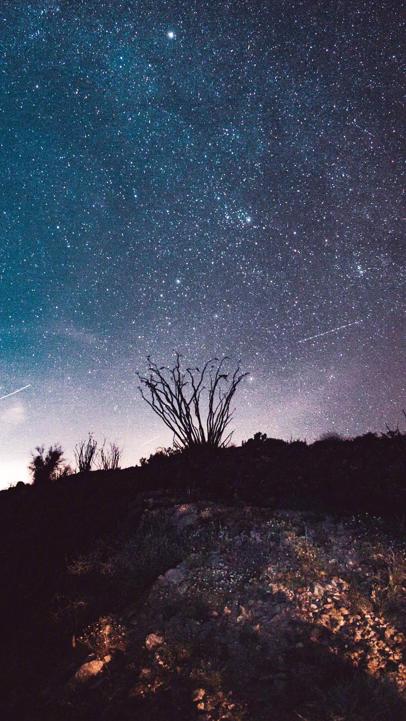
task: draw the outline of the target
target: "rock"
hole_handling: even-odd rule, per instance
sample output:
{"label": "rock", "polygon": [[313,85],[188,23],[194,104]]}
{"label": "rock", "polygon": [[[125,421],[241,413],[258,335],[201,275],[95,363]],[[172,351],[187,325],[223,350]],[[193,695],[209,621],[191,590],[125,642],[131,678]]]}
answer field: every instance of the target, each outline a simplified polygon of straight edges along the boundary
{"label": "rock", "polygon": [[321,584],[315,583],[314,587],[313,592],[316,597],[320,597],[324,594],[325,590]]}
{"label": "rock", "polygon": [[177,584],[183,581],[187,575],[185,563],[184,565],[183,563],[178,566],[174,568],[170,569],[162,576],[160,576],[160,580],[165,583]]}
{"label": "rock", "polygon": [[206,696],[206,690],[202,688],[198,688],[200,689],[196,689],[193,695],[193,699],[195,702],[200,701]]}
{"label": "rock", "polygon": [[146,649],[151,650],[160,645],[164,642],[164,639],[162,635],[153,633],[150,633],[146,638],[145,643]]}
{"label": "rock", "polygon": [[84,682],[95,676],[101,672],[106,664],[111,661],[111,656],[107,655],[102,659],[96,659],[89,661],[85,663],[79,668],[74,677],[74,681]]}

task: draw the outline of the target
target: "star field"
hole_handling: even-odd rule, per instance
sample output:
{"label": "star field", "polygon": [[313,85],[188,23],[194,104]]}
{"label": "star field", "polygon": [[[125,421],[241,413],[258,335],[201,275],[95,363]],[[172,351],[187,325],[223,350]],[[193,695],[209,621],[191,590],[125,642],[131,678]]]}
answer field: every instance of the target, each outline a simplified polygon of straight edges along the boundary
{"label": "star field", "polygon": [[276,436],[313,439],[328,429],[351,435],[397,423],[405,406],[404,245],[401,232],[402,204],[402,20],[398,2],[205,2],[35,1],[27,3],[5,0],[0,8],[0,179],[0,396],[31,383],[31,388],[0,403],[0,484],[25,479],[30,450],[39,443],[61,442],[70,458],[72,445],[90,430],[121,442],[127,466],[172,439],[138,398],[135,371],[144,368],[148,352],[160,362],[170,362],[173,350],[178,348],[189,362],[198,363],[212,355],[228,354],[251,373],[236,400],[236,441],[260,430]]}

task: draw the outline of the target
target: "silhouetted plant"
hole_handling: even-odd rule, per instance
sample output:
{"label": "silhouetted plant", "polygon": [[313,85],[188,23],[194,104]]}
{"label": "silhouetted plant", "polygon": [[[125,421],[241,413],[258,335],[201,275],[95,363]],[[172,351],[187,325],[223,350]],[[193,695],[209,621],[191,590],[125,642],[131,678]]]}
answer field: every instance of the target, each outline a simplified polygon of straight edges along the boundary
{"label": "silhouetted plant", "polygon": [[260,432],[256,432],[253,437],[247,441],[242,441],[242,446],[246,445],[247,443],[258,445],[265,444],[268,439],[267,434],[265,433]]}
{"label": "silhouetted plant", "polygon": [[[238,386],[247,373],[241,373],[239,365],[232,375],[223,371],[224,365],[228,359],[224,356],[221,360],[214,358],[206,362],[202,369],[192,368],[181,369],[181,355],[177,353],[174,367],[159,366],[148,357],[148,375],[144,376],[138,374],[141,384],[139,388],[142,397],[163,422],[174,434],[174,447],[178,449],[186,448],[205,447],[219,448],[227,446],[232,436],[232,432],[225,435],[233,416],[230,404]],[[145,394],[143,388],[149,393],[149,398]]]}
{"label": "silhouetted plant", "polygon": [[120,468],[120,459],[122,451],[121,450],[116,443],[110,443],[108,448],[106,450],[106,441],[104,441],[102,446],[99,452],[98,467],[102,470],[116,470]]}
{"label": "silhouetted plant", "polygon": [[67,466],[61,467],[64,462],[62,447],[58,445],[50,446],[46,454],[44,445],[35,448],[36,453],[32,453],[32,460],[29,465],[29,469],[32,474],[34,484],[38,485],[55,480],[60,477],[68,475],[72,470]]}
{"label": "silhouetted plant", "polygon": [[319,438],[318,441],[324,442],[328,441],[333,442],[341,442],[345,440],[343,436],[338,433],[334,431],[329,431],[322,433]]}
{"label": "silhouetted plant", "polygon": [[87,440],[82,440],[75,446],[74,453],[77,468],[79,472],[86,472],[90,471],[96,459],[97,445],[98,445],[96,440],[90,432]]}
{"label": "silhouetted plant", "polygon": [[[385,424],[387,431],[381,434],[383,438],[385,438],[389,440],[396,445],[401,451],[403,455],[406,455],[406,433],[402,433],[399,428],[399,424],[393,429],[389,424]],[[406,413],[404,409],[402,412],[406,420]]]}

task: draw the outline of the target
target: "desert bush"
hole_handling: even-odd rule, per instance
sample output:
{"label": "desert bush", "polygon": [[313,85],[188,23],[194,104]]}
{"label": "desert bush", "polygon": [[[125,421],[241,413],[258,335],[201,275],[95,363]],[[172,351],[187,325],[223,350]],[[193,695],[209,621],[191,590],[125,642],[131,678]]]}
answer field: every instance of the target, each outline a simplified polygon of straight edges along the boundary
{"label": "desert bush", "polygon": [[176,566],[184,557],[187,547],[187,539],[186,534],[177,530],[164,511],[156,511],[144,516],[136,532],[124,545],[119,551],[116,561],[125,574],[129,574],[133,577],[139,576],[143,581],[153,579],[160,575],[170,568]]}
{"label": "desert bush", "polygon": [[329,432],[322,433],[319,438],[317,442],[341,442],[345,440],[345,438],[340,434],[334,431],[327,431]]}
{"label": "desert bush", "polygon": [[138,373],[140,384],[139,390],[143,399],[173,433],[173,444],[176,449],[189,449],[199,447],[222,448],[229,444],[232,434],[229,430],[233,415],[231,403],[238,386],[248,373],[241,373],[239,365],[232,374],[225,372],[228,357],[220,359],[213,358],[206,362],[202,368],[181,368],[181,355],[177,353],[174,367],[159,366],[148,357],[148,375],[144,376]]}
{"label": "desert bush", "polygon": [[32,456],[32,460],[29,466],[29,469],[32,475],[34,485],[40,485],[70,474],[71,470],[68,466],[64,466],[63,450],[60,445],[51,446],[46,453],[44,446],[37,446]]}
{"label": "desert bush", "polygon": [[106,441],[104,441],[98,455],[98,465],[99,469],[104,470],[118,470],[120,467],[120,459],[122,452],[121,450],[115,442],[110,443],[108,448],[106,448]]}
{"label": "desert bush", "polygon": [[87,440],[80,440],[75,447],[74,452],[77,468],[79,472],[87,472],[91,470],[96,458],[97,446],[97,442],[91,433],[89,433]]}

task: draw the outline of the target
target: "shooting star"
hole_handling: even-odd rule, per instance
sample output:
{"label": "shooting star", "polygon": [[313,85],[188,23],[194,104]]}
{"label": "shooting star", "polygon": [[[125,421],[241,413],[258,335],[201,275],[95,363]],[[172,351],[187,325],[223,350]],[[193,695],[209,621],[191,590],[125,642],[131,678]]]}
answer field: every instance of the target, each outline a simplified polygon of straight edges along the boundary
{"label": "shooting star", "polygon": [[329,334],[335,333],[341,330],[357,324],[359,324],[363,322],[363,320],[358,320],[353,322],[346,324],[340,326],[323,332],[312,336],[301,339],[296,342],[301,343],[303,343],[326,335]]}
{"label": "shooting star", "polygon": [[148,444],[152,444],[154,441],[158,440],[161,436],[158,435],[148,439],[138,447],[141,449],[148,445]]}
{"label": "shooting star", "polygon": [[0,397],[0,401],[4,399],[8,398],[27,389],[31,387],[31,384],[27,384],[27,385],[12,392]]}
{"label": "shooting star", "polygon": [[359,130],[373,138],[375,137],[374,134],[367,129],[362,127],[359,125],[358,124],[355,119],[352,122],[353,125],[359,129]]}

